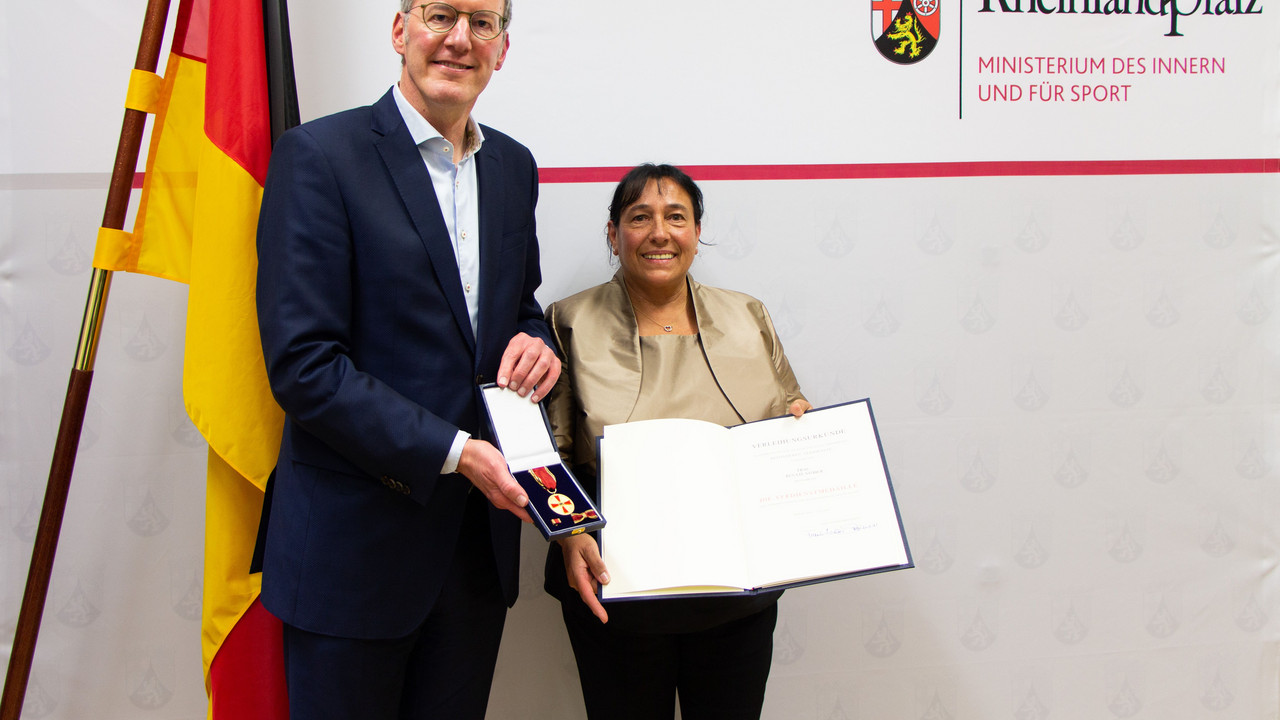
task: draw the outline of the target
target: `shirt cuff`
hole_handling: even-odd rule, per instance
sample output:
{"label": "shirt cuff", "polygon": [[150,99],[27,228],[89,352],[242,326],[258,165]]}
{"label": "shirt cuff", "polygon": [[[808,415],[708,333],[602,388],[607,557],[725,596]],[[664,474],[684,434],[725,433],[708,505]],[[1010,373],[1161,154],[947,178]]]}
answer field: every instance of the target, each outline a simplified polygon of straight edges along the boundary
{"label": "shirt cuff", "polygon": [[454,440],[441,470],[441,474],[456,473],[465,442],[470,439],[470,435],[464,431],[459,430],[457,435]]}

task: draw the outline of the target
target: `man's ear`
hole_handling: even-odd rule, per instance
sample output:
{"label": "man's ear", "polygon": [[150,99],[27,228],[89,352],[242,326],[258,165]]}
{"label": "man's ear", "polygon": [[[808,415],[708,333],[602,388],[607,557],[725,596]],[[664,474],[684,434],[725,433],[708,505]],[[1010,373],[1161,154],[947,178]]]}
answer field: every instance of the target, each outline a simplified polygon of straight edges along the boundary
{"label": "man's ear", "polygon": [[393,48],[402,58],[402,63],[405,53],[405,44],[406,18],[405,14],[397,12],[393,21],[392,34],[392,42]]}
{"label": "man's ear", "polygon": [[505,32],[503,34],[503,46],[497,61],[495,65],[494,70],[496,71],[501,69],[505,60],[510,44],[509,34]]}

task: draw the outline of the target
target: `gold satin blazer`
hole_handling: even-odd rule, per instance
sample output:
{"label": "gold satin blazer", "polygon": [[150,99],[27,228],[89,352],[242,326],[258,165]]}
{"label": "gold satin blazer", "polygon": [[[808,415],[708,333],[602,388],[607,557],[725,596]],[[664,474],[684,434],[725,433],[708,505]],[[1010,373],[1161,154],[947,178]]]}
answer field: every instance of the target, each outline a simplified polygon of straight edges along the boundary
{"label": "gold satin blazer", "polygon": [[[596,467],[595,446],[604,426],[628,421],[641,393],[642,363],[638,325],[620,271],[609,282],[583,291],[548,306],[546,316],[558,348],[563,370],[547,402],[547,410],[560,454],[571,466],[588,464],[594,473]],[[744,423],[786,414],[791,403],[804,398],[764,304],[743,293],[706,286],[687,278],[705,359],[719,387]]]}

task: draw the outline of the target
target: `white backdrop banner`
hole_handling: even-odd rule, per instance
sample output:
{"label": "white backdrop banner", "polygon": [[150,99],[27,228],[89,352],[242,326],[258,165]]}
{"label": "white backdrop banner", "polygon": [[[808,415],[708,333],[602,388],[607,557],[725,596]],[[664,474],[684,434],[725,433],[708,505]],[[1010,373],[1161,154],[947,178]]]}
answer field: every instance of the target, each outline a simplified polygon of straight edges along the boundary
{"label": "white backdrop banner", "polygon": [[[543,169],[539,219],[546,303],[605,280],[611,273],[603,233],[612,182],[637,161],[690,166],[706,192],[705,247],[691,271],[700,281],[753,293],[768,305],[803,388],[816,405],[872,397],[916,569],[792,590],[782,598],[766,719],[1236,719],[1280,718],[1280,591],[1276,579],[1280,410],[1280,15],[1261,0],[813,0],[810,4],[516,0],[509,57],[476,108],[476,117],[528,144]],[[115,280],[86,425],[24,718],[203,718],[199,632],[205,449],[182,411],[180,377],[185,287],[127,274]],[[70,1],[57,7],[1,4],[0,193],[0,649],[12,637],[85,292],[143,0]],[[304,118],[375,101],[400,72],[389,35],[396,4],[313,0],[289,8]],[[489,713],[493,718],[584,718],[576,672],[555,602],[541,591],[544,541],[532,530],[525,536],[522,598],[509,618]]]}

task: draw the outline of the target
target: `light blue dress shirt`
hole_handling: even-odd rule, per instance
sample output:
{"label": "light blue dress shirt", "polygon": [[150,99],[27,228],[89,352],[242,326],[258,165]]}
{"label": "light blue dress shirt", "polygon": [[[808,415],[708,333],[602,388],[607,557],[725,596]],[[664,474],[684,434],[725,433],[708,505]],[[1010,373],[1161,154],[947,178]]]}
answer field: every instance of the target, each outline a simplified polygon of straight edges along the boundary
{"label": "light blue dress shirt", "polygon": [[[479,214],[478,185],[475,157],[483,142],[483,134],[475,120],[469,117],[467,137],[471,142],[458,163],[453,162],[454,147],[406,100],[399,87],[394,85],[393,95],[412,138],[417,145],[430,176],[456,258],[473,333],[478,339],[479,277]],[[460,429],[442,468],[442,474],[455,472],[465,443],[471,436]]]}

